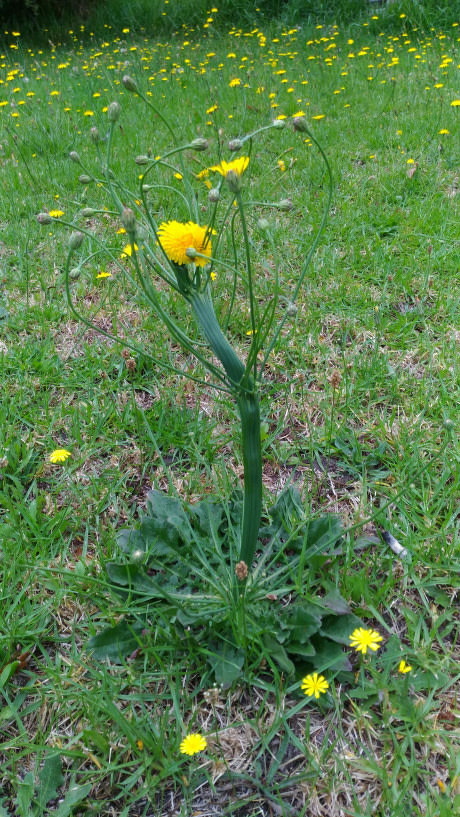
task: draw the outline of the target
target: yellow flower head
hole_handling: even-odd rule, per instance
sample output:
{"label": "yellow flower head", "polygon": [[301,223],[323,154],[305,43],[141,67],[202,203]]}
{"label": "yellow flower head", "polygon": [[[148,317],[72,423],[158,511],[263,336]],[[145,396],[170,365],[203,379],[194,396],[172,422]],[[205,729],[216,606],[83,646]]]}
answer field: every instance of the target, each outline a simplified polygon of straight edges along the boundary
{"label": "yellow flower head", "polygon": [[398,667],[398,672],[402,674],[406,674],[408,673],[412,670],[412,666],[408,665],[405,661],[406,660],[401,660]]}
{"label": "yellow flower head", "polygon": [[121,255],[121,257],[129,257],[132,255],[133,251],[133,247],[134,247],[134,251],[138,252],[138,247],[135,243],[134,245],[129,244],[125,246]]}
{"label": "yellow flower head", "polygon": [[187,249],[193,249],[201,255],[196,257],[193,260],[196,266],[206,266],[211,255],[211,241],[207,232],[207,227],[199,225],[193,222],[183,223],[175,221],[170,221],[161,223],[158,230],[158,239],[161,246],[167,257],[172,261],[181,265],[190,263],[191,259],[187,254]]}
{"label": "yellow flower head", "polygon": [[65,449],[55,449],[49,456],[49,461],[54,464],[58,464],[63,463],[71,456],[71,452]]}
{"label": "yellow flower head", "polygon": [[211,171],[214,171],[225,177],[231,171],[235,173],[240,177],[244,172],[248,166],[249,162],[249,157],[241,156],[227,163],[224,159],[219,165],[218,164],[208,169]]}
{"label": "yellow flower head", "polygon": [[180,752],[191,756],[207,748],[207,744],[205,737],[198,733],[191,733],[184,738],[180,745]]}
{"label": "yellow flower head", "polygon": [[101,271],[96,275],[96,279],[101,279],[110,277],[113,275],[109,272],[105,271]]}
{"label": "yellow flower head", "polygon": [[56,209],[49,211],[49,215],[53,218],[59,218],[63,216],[64,215],[64,211]]}
{"label": "yellow flower head", "polygon": [[375,651],[380,647],[380,642],[383,640],[381,635],[376,630],[361,628],[356,628],[349,637],[350,639],[350,646],[359,652],[366,654],[368,649]]}
{"label": "yellow flower head", "polygon": [[323,675],[318,675],[318,673],[306,675],[306,677],[302,679],[301,688],[307,696],[314,696],[317,700],[321,694],[325,693],[329,687],[329,684]]}

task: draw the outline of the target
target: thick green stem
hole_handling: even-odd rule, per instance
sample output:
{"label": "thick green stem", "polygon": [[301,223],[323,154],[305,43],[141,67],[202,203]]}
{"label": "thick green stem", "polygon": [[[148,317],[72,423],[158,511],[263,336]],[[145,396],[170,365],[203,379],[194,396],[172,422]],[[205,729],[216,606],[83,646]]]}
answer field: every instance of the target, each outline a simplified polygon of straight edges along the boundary
{"label": "thick green stem", "polygon": [[239,559],[245,562],[250,569],[254,557],[260,524],[262,505],[262,457],[261,452],[259,400],[254,381],[247,373],[244,364],[240,360],[224,335],[217,320],[209,294],[192,292],[187,296],[197,321],[211,348],[222,364],[229,379],[232,391],[235,395],[241,422],[243,460],[244,470],[244,497],[240,552]]}

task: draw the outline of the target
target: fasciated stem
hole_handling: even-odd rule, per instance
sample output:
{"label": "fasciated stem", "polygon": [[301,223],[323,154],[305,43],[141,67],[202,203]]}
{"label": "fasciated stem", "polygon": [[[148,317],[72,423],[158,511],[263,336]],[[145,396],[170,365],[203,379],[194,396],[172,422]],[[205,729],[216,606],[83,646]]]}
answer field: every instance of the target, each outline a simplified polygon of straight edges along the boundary
{"label": "fasciated stem", "polygon": [[255,383],[223,333],[217,320],[209,293],[192,292],[188,296],[195,317],[213,352],[220,360],[228,378],[230,387],[235,396],[241,421],[241,433],[244,473],[244,496],[239,561],[244,561],[250,570],[255,553],[260,525],[262,506],[262,461],[260,431],[260,415],[259,400]]}

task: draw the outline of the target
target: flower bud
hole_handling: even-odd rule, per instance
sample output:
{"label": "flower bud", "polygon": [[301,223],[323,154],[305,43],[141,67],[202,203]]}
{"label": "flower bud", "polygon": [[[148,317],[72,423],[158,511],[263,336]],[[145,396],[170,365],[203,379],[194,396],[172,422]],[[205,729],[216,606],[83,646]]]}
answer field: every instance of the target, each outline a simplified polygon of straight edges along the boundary
{"label": "flower bud", "polygon": [[136,222],[136,218],[134,213],[132,209],[125,207],[121,214],[121,220],[123,225],[128,233],[133,233],[135,230]]}
{"label": "flower bud", "polygon": [[69,158],[70,158],[72,162],[79,164],[81,163],[80,157],[77,151],[72,150],[69,154]]}
{"label": "flower bud", "polygon": [[87,207],[89,208],[84,208],[80,211],[80,215],[86,218],[90,217],[96,214],[98,212],[93,208]]}
{"label": "flower bud", "polygon": [[293,121],[294,130],[305,133],[306,132],[308,132],[308,126],[305,117],[295,117]]}
{"label": "flower bud", "polygon": [[229,170],[226,174],[225,178],[230,191],[235,194],[241,191],[242,187],[242,180],[240,174],[239,174],[233,170]]}
{"label": "flower bud", "polygon": [[72,280],[76,280],[80,277],[81,273],[81,269],[79,267],[75,267],[70,270],[69,274],[69,278]]}
{"label": "flower bud", "polygon": [[268,220],[266,218],[262,217],[258,219],[257,225],[260,230],[264,232],[270,228],[270,224]]}
{"label": "flower bud", "polygon": [[93,180],[91,177],[86,174],[82,174],[78,177],[78,181],[82,184],[88,184],[92,182]]}
{"label": "flower bud", "polygon": [[208,140],[204,139],[206,138],[199,137],[193,140],[190,145],[191,148],[197,151],[206,151],[209,146]]}
{"label": "flower bud", "polygon": [[39,224],[44,225],[50,224],[52,223],[52,219],[50,215],[49,214],[45,212],[41,212],[36,217]]}
{"label": "flower bud", "polygon": [[77,250],[81,245],[85,237],[84,233],[80,232],[72,232],[69,238],[69,246],[72,251]]}
{"label": "flower bud", "polygon": [[244,144],[242,140],[238,138],[237,138],[230,140],[228,143],[228,147],[230,151],[237,151],[241,149],[242,149],[243,145]]}
{"label": "flower bud", "polygon": [[288,212],[292,210],[294,206],[292,200],[288,198],[279,201],[277,205],[278,209],[282,210],[283,211]]}
{"label": "flower bud", "polygon": [[148,192],[154,188],[155,186],[156,185],[148,184],[143,184],[142,187],[142,191],[144,192]]}
{"label": "flower bud", "polygon": [[147,155],[139,155],[135,157],[135,163],[138,165],[145,165],[149,164],[151,160],[149,158]]}
{"label": "flower bud", "polygon": [[95,144],[97,144],[100,140],[100,135],[99,131],[97,127],[93,126],[90,130],[90,135],[91,141]]}
{"label": "flower bud", "polygon": [[121,108],[118,102],[114,101],[115,102],[110,103],[107,110],[108,120],[113,123],[117,122],[120,116],[121,112]]}
{"label": "flower bud", "polygon": [[197,252],[195,248],[193,247],[188,247],[185,252],[186,256],[192,260],[194,260],[197,256]]}
{"label": "flower bud", "polygon": [[296,304],[291,302],[288,302],[286,306],[286,311],[288,316],[291,317],[295,317],[297,313],[298,310]]}
{"label": "flower bud", "polygon": [[127,90],[134,93],[138,93],[138,89],[136,83],[133,78],[128,75],[124,75],[122,79],[122,83],[126,90]]}
{"label": "flower bud", "polygon": [[217,188],[211,188],[208,193],[208,199],[211,203],[215,203],[219,201],[220,197],[220,190]]}
{"label": "flower bud", "polygon": [[280,129],[284,128],[286,127],[286,123],[285,120],[279,119],[275,119],[272,124],[273,124],[273,127]]}

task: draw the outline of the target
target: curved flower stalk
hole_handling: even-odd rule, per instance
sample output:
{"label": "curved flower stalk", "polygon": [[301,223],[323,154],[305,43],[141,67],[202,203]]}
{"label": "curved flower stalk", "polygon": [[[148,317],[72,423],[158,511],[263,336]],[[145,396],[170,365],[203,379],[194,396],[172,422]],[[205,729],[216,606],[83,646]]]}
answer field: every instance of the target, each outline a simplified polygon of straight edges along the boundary
{"label": "curved flower stalk", "polygon": [[[233,559],[251,567],[256,549],[262,510],[262,462],[260,424],[259,391],[263,369],[289,316],[288,309],[280,314],[280,297],[292,305],[300,290],[310,261],[324,227],[332,195],[332,178],[326,156],[310,132],[304,119],[294,119],[294,130],[307,135],[316,146],[324,162],[329,183],[327,200],[320,225],[293,290],[290,294],[281,293],[279,277],[280,259],[266,219],[259,219],[259,228],[270,242],[275,262],[275,271],[269,301],[262,307],[258,298],[247,219],[247,210],[272,207],[288,211],[287,200],[275,203],[245,201],[245,190],[253,141],[262,133],[283,128],[285,123],[278,120],[228,144],[231,152],[241,154],[228,161],[219,157],[220,161],[196,173],[185,167],[190,151],[203,152],[209,147],[205,139],[197,139],[179,146],[175,132],[165,118],[139,90],[134,80],[126,76],[123,81],[125,88],[139,96],[162,119],[174,146],[160,157],[138,156],[136,162],[142,169],[139,192],[130,191],[111,170],[113,138],[120,111],[118,102],[108,106],[109,130],[104,158],[95,138],[102,173],[96,175],[83,165],[75,151],[70,158],[84,170],[79,180],[85,185],[92,181],[111,198],[111,210],[85,208],[81,213],[85,215],[101,212],[118,214],[129,242],[122,257],[89,229],[83,228],[71,234],[66,269],[66,290],[70,308],[80,320],[148,357],[156,363],[205,384],[196,374],[179,370],[129,341],[96,326],[78,310],[73,300],[70,282],[71,260],[87,236],[91,239],[91,252],[79,265],[103,252],[167,328],[172,338],[188,352],[212,375],[214,387],[234,396],[240,417],[244,475],[244,495],[239,552]],[[228,339],[227,332],[236,304],[236,292],[246,292],[249,315],[249,348],[245,360],[240,358]],[[172,314],[163,284],[188,303],[202,339],[191,336]],[[231,286],[221,327],[212,299],[213,279],[230,274]],[[160,208],[163,194],[175,196],[177,215],[159,222],[154,214]],[[204,177],[208,187],[208,213],[205,223],[200,223],[197,188],[201,190]],[[229,261],[220,256],[225,235],[231,245],[233,258]],[[180,186],[165,182],[157,175],[173,173],[180,182]],[[39,221],[49,224],[48,214],[40,214]],[[59,223],[75,229],[75,225],[60,218]],[[243,251],[238,249],[242,239]]]}

